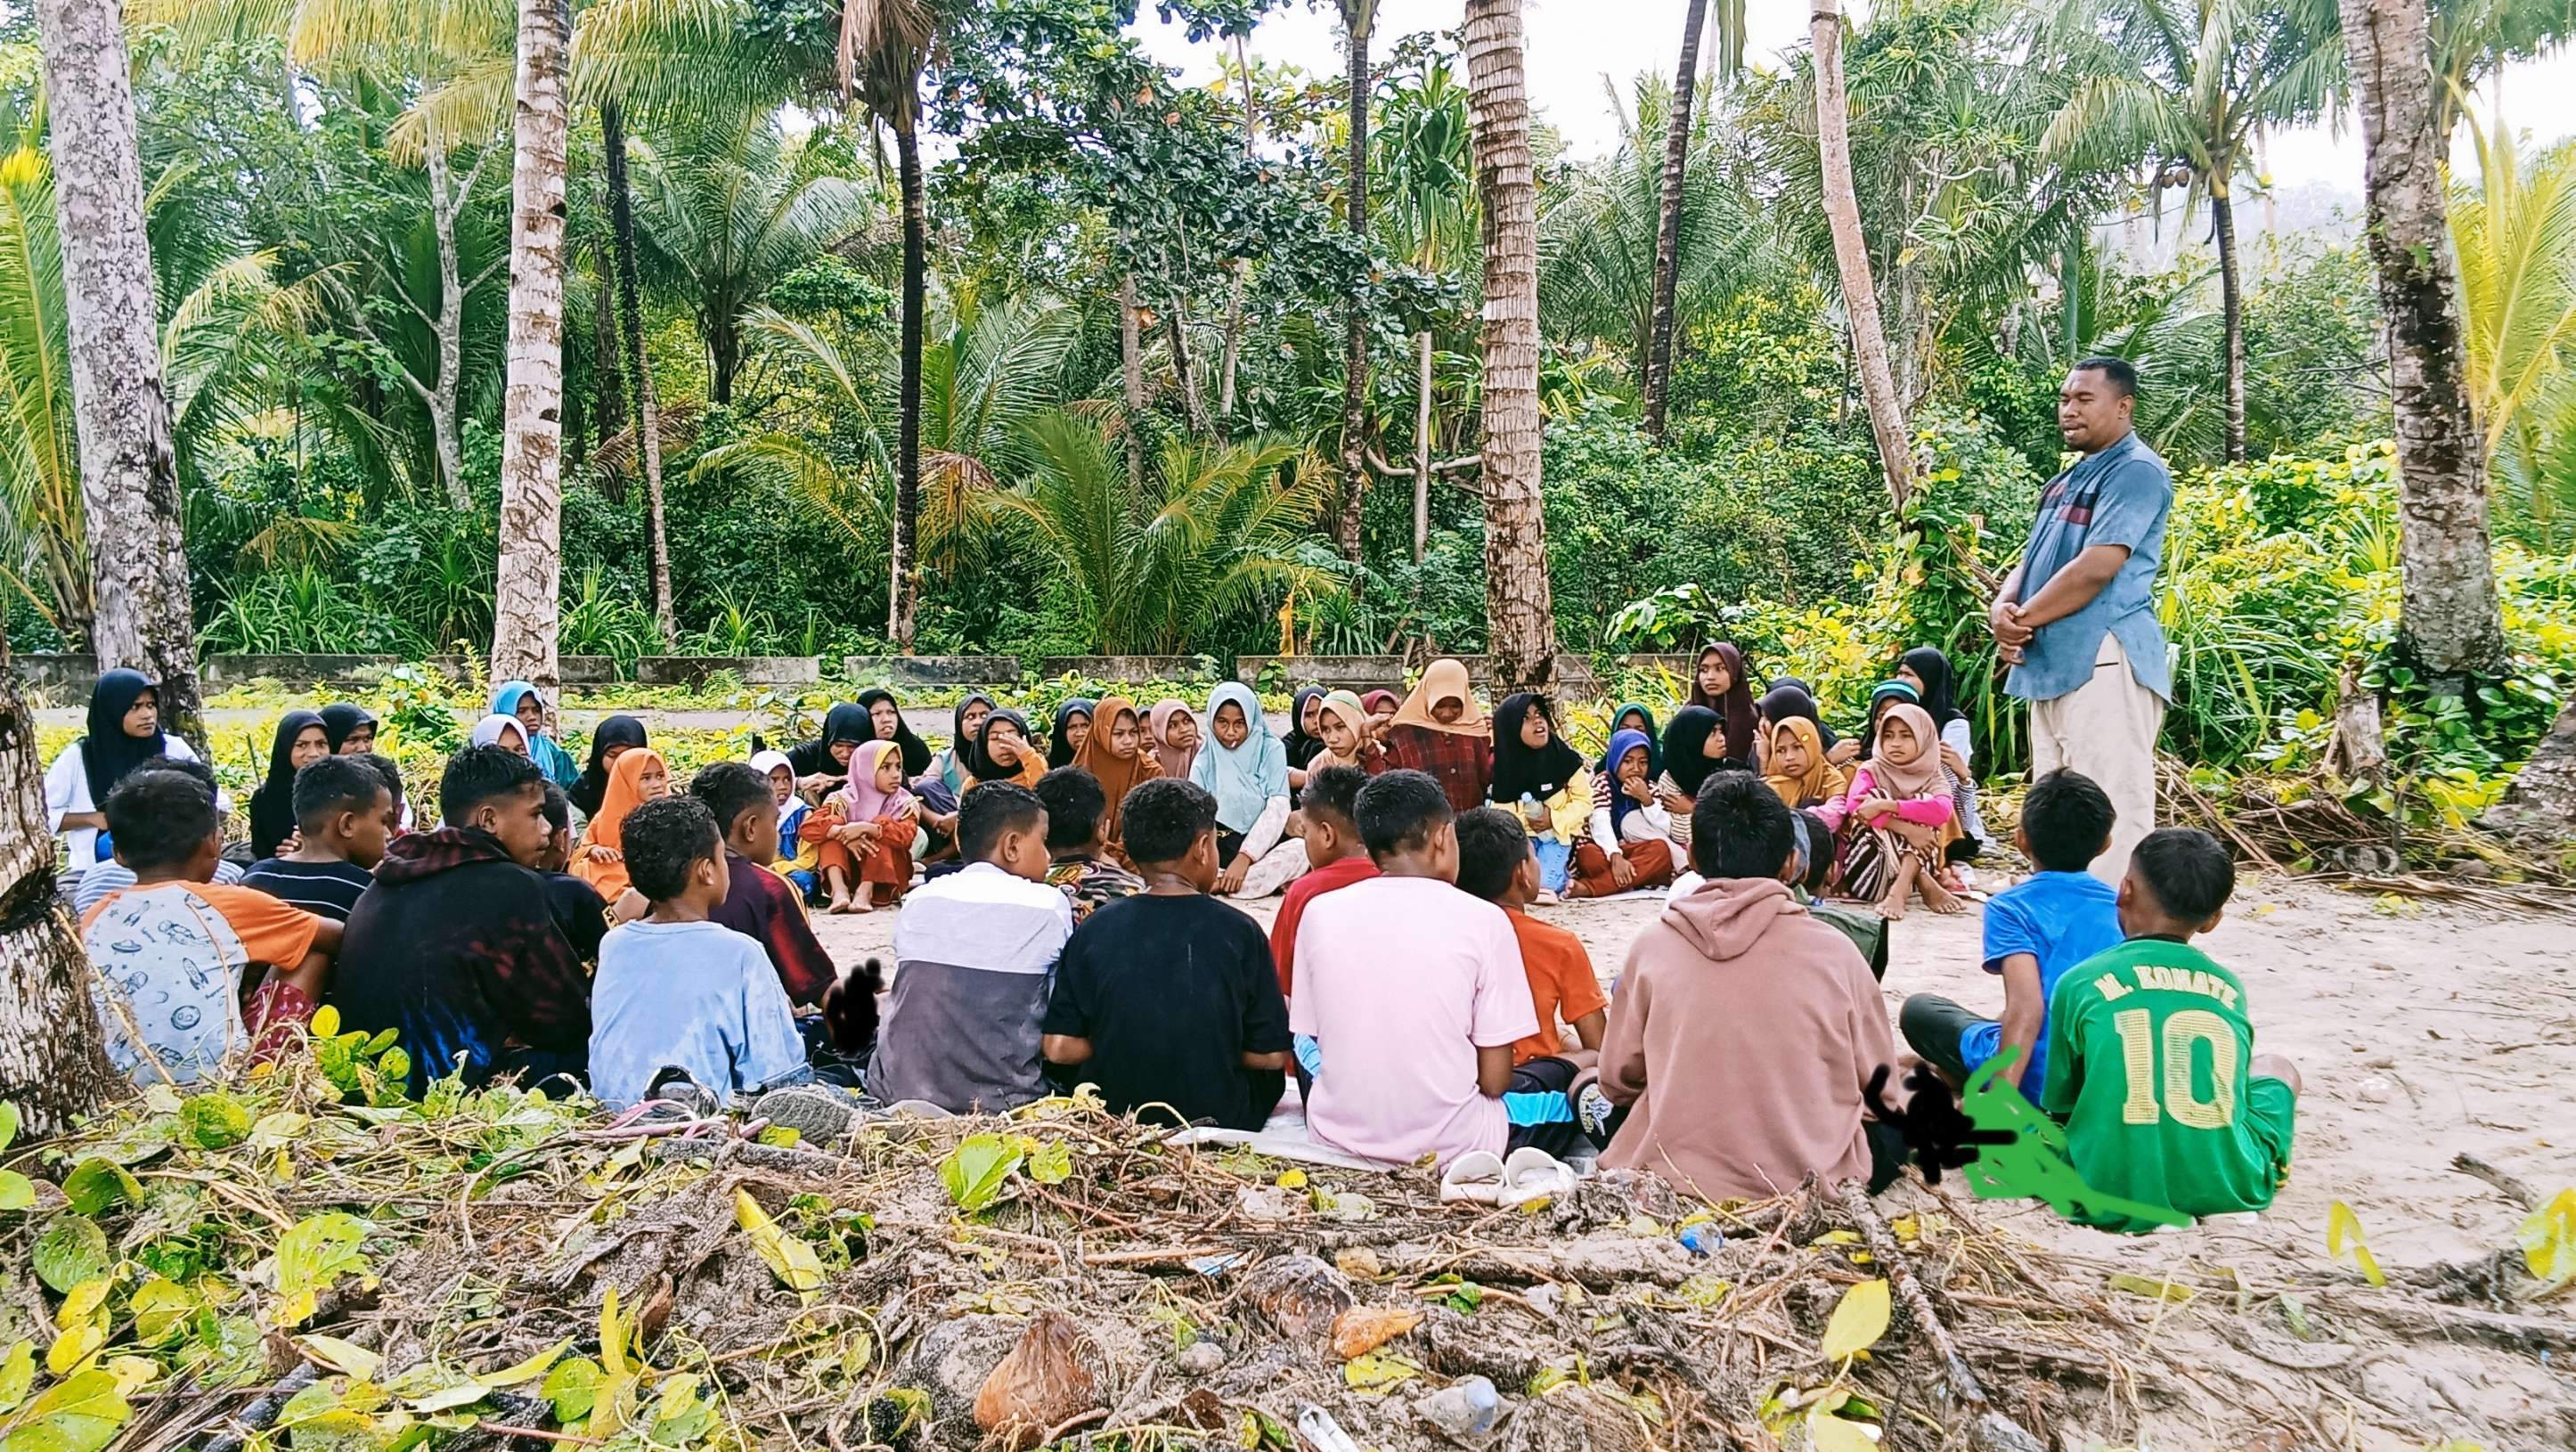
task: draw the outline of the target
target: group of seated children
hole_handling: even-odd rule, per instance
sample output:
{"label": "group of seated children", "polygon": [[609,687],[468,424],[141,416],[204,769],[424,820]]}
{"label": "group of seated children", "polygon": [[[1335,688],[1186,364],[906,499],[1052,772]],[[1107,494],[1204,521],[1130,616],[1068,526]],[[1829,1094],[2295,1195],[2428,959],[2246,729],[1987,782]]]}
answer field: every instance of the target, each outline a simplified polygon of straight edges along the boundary
{"label": "group of seated children", "polygon": [[[900,739],[855,742],[827,807],[806,810],[792,759],[709,765],[679,792],[660,756],[638,745],[617,753],[578,848],[566,793],[529,755],[499,743],[458,751],[439,784],[440,827],[394,837],[400,778],[374,756],[315,755],[291,778],[292,825],[240,886],[215,882],[224,826],[201,764],[159,757],[128,768],[101,813],[124,883],[108,886],[81,922],[113,1062],[142,1081],[191,1082],[327,1001],[350,1029],[398,1032],[416,1094],[434,1077],[578,1077],[612,1107],[673,1098],[710,1109],[751,1095],[783,1122],[835,1125],[855,1117],[846,1094],[807,1086],[818,1069],[884,1104],[1001,1112],[1087,1081],[1112,1109],[1171,1123],[1260,1129],[1297,1076],[1310,1134],[1324,1146],[1378,1163],[1440,1162],[1449,1191],[1492,1200],[1526,1188],[1531,1155],[1651,1172],[1709,1200],[1776,1194],[1811,1172],[1884,1186],[1903,1164],[1908,1093],[1871,961],[1805,894],[1833,841],[1793,797],[1813,786],[1830,750],[1803,716],[1776,723],[1768,774],[1654,758],[1655,737],[1622,724],[1604,766],[1613,794],[1584,824],[1578,880],[1619,881],[1645,816],[1692,869],[1604,995],[1580,939],[1528,913],[1545,895],[1542,846],[1590,802],[1538,699],[1506,703],[1514,750],[1496,754],[1512,803],[1466,809],[1434,774],[1341,759],[1361,729],[1330,696],[1315,700],[1318,749],[1299,771],[1300,868],[1269,934],[1215,895],[1268,864],[1282,775],[1243,695],[1219,694],[1210,742],[1165,776],[1125,702],[1101,701],[1071,761],[1034,779],[969,780],[944,817],[960,867],[909,887],[921,823]],[[2090,780],[2060,771],[2031,786],[2017,834],[2038,872],[1988,905],[1984,966],[2005,984],[1999,1019],[1918,994],[1899,1016],[1903,1038],[1956,1089],[1986,1065],[2065,1122],[2074,1167],[2097,1192],[2203,1215],[2266,1205],[2288,1161],[2298,1076],[2284,1060],[2255,1057],[2243,984],[2188,943],[2215,923],[2234,885],[2225,850],[2189,829],[2149,835],[2116,890],[2085,872],[2110,838],[2111,804]],[[1851,777],[1851,814],[1887,819],[1886,873],[1927,883],[1939,863],[1904,827],[1926,825],[1929,717],[1894,701]],[[878,1026],[872,975],[841,981],[811,928],[787,852],[812,844],[835,899],[894,890],[893,990]],[[829,1035],[797,1012],[839,1014]],[[1105,783],[1083,760],[1123,763]]]}

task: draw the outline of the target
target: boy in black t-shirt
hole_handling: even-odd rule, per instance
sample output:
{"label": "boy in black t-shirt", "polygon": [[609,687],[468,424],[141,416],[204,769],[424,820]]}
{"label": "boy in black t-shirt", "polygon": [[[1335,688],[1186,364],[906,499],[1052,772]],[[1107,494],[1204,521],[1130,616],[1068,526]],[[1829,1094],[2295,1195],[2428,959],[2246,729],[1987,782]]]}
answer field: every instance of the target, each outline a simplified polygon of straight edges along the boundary
{"label": "boy in black t-shirt", "polygon": [[1074,931],[1057,965],[1051,999],[1043,1021],[1042,1053],[1052,1064],[1082,1067],[1073,1078],[1097,1084],[1110,1110],[1242,1130],[1260,1130],[1282,1094],[1290,1044],[1287,1014],[1264,933],[1246,914],[1207,895],[1219,874],[1215,798],[1186,780],[1155,779],[1135,787],[1123,806],[1124,846],[1146,885],[1143,893],[1102,904]]}
{"label": "boy in black t-shirt", "polygon": [[379,772],[358,757],[321,756],[297,772],[291,791],[300,844],[296,851],[255,863],[242,883],[313,914],[342,924],[373,879],[372,870],[384,855],[394,821],[395,803]]}

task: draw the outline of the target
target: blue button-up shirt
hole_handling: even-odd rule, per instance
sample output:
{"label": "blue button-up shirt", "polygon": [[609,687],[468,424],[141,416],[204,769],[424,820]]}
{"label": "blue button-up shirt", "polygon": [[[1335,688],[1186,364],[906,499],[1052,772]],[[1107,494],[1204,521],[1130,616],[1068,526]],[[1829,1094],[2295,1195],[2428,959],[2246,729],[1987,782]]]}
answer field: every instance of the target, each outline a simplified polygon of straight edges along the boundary
{"label": "blue button-up shirt", "polygon": [[2130,553],[2114,578],[2081,610],[2038,629],[2006,683],[2009,694],[2033,701],[2052,700],[2071,693],[2090,681],[2104,635],[2118,637],[2136,682],[2169,701],[2171,690],[2167,647],[2154,607],[2153,584],[2161,556],[2173,491],[2170,473],[2163,460],[2133,432],[2103,450],[2080,460],[2045,486],[2024,558],[2021,599],[2026,602],[2088,547],[2124,545]]}

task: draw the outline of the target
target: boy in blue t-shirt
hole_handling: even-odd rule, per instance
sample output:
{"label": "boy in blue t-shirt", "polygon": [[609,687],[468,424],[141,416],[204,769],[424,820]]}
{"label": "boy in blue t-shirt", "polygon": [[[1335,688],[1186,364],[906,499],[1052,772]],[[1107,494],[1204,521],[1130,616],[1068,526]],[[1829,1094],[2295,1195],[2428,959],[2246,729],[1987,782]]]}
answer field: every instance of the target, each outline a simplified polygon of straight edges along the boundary
{"label": "boy in blue t-shirt", "polygon": [[1899,1029],[1910,1047],[1957,1088],[1994,1057],[2018,1061],[2021,1092],[2035,1104],[2045,1080],[2048,1002],[2060,977],[2086,959],[2122,943],[2115,889],[2090,874],[2087,867],[2109,844],[2115,814],[2106,792],[2090,778],[2066,769],[2041,776],[2026,794],[2017,835],[2018,846],[2040,871],[1988,901],[1983,918],[1983,968],[2005,980],[2005,1006],[2001,1020],[1981,1018],[1949,999],[1927,993],[1911,996],[1901,1009]]}

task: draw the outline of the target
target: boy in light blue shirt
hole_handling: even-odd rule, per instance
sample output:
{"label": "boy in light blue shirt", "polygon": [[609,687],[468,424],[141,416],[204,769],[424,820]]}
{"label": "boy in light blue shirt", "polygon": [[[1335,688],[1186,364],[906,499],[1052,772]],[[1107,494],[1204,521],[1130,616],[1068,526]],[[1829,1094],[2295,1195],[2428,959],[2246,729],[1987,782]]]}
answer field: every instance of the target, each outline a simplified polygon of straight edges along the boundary
{"label": "boy in light blue shirt", "polygon": [[2117,913],[2117,892],[2086,869],[2109,845],[2116,813],[2101,786],[2079,773],[2062,769],[2038,778],[2025,797],[2017,838],[2021,850],[2040,869],[2033,877],[1993,897],[1984,908],[1983,968],[2004,979],[2006,1002],[2001,1020],[1981,1018],[1951,1000],[1927,993],[1911,996],[1900,1011],[1900,1032],[1915,1052],[1957,1088],[1990,1059],[2007,1058],[2003,1074],[2016,1076],[2024,1095],[2036,1105],[2045,1080],[2048,1001],[2062,975],[2085,960],[2124,941]]}
{"label": "boy in light blue shirt", "polygon": [[682,1071],[720,1107],[737,1097],[813,1078],[790,1003],[762,948],[752,939],[708,919],[729,889],[729,871],[717,827],[709,810],[692,796],[675,795],[643,803],[625,820],[623,850],[631,881],[652,904],[646,917],[611,930],[602,944],[593,995],[589,1053],[593,1092],[608,1107],[622,1109],[654,1096],[654,1084],[666,1068]]}

